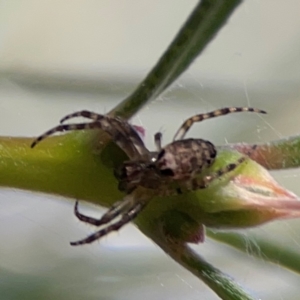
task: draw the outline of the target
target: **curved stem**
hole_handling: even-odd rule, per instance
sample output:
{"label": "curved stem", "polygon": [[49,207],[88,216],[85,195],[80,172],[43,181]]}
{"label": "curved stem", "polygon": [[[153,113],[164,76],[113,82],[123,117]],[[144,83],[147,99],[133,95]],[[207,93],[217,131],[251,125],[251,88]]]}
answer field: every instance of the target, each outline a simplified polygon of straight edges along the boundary
{"label": "curved stem", "polygon": [[139,109],[148,102],[156,98],[186,70],[194,60],[204,49],[226,22],[235,9],[242,1],[240,0],[220,0],[216,1],[206,0],[201,0],[198,4],[173,41],[154,67],[140,84],[134,92],[110,112],[111,115],[117,115],[127,119],[134,115]]}
{"label": "curved stem", "polygon": [[248,294],[229,276],[213,266],[206,261],[198,254],[190,248],[187,244],[183,244],[176,241],[172,241],[170,238],[159,233],[159,229],[154,230],[152,229],[151,233],[155,232],[155,235],[145,233],[153,240],[173,259],[196,276],[212,289],[221,299],[226,300],[254,300],[255,298]]}

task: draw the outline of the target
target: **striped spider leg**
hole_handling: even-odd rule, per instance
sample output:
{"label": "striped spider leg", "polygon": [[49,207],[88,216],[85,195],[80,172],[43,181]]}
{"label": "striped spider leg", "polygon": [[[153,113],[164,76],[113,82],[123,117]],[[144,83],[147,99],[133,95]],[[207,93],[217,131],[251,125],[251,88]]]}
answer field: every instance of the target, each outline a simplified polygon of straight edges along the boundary
{"label": "striped spider leg", "polygon": [[[31,148],[35,147],[41,141],[49,136],[54,134],[57,132],[80,130],[101,129],[110,135],[112,139],[126,154],[130,159],[138,159],[142,155],[147,155],[149,151],[145,148],[144,144],[139,135],[136,131],[127,121],[117,117],[112,117],[105,115],[98,114],[90,111],[83,110],[83,111],[76,112],[68,115],[61,119],[61,124],[49,130],[34,140],[31,145]],[[93,121],[88,123],[84,123],[62,124],[62,123],[74,117],[82,117],[87,118]]]}
{"label": "striped spider leg", "polygon": [[210,113],[198,114],[193,116],[187,119],[179,128],[175,134],[173,138],[173,141],[178,140],[182,140],[185,136],[188,131],[192,126],[194,123],[199,122],[212,118],[222,116],[233,113],[242,112],[253,112],[257,113],[266,114],[266,111],[254,108],[248,107],[231,107],[227,108],[224,108],[209,112]]}
{"label": "striped spider leg", "polygon": [[62,119],[60,123],[75,117],[83,117],[93,120],[89,123],[69,124],[60,124],[39,137],[32,143],[31,148],[48,136],[61,131],[92,129],[101,129],[108,133],[112,139],[127,155],[129,160],[124,162],[119,169],[114,172],[119,182],[119,189],[127,193],[124,199],[116,203],[99,219],[92,218],[81,214],[78,210],[78,203],[76,202],[74,210],[75,214],[79,220],[97,226],[105,225],[102,229],[79,241],[70,243],[73,245],[80,245],[92,242],[106,235],[112,231],[118,230],[137,216],[149,202],[149,198],[135,193],[138,186],[153,190],[159,195],[171,195],[181,193],[181,188],[172,189],[168,188],[169,183],[176,182],[189,190],[193,190],[206,188],[212,181],[232,171],[245,161],[247,156],[244,156],[211,174],[207,175],[202,179],[198,179],[198,175],[214,163],[217,153],[215,146],[211,142],[201,139],[184,139],[187,132],[193,124],[211,118],[237,112],[246,112],[267,113],[262,110],[246,107],[232,107],[213,111],[205,114],[198,114],[188,119],[183,123],[175,134],[172,142],[163,147],[161,142],[162,134],[158,132],[153,138],[158,152],[151,152],[145,147],[143,142],[133,127],[126,121],[119,118],[115,118],[86,111],[81,111],[68,115]]}
{"label": "striped spider leg", "polygon": [[117,231],[126,224],[133,220],[142,210],[146,206],[147,202],[142,202],[136,201],[134,195],[129,194],[121,201],[116,202],[100,219],[93,218],[79,213],[78,208],[78,202],[76,202],[74,210],[75,214],[78,218],[80,220],[95,226],[100,226],[109,223],[117,217],[120,216],[119,220],[115,222],[110,224],[105,227],[81,240],[74,242],[69,243],[73,246],[81,245],[91,243],[96,240],[97,240],[113,231]]}
{"label": "striped spider leg", "polygon": [[139,185],[154,189],[159,187],[161,179],[157,174],[153,174],[153,169],[148,167],[156,160],[157,152],[149,152],[147,159],[133,160],[125,161],[121,169],[114,172],[119,181],[119,189],[128,192],[124,199],[115,203],[111,207],[100,219],[89,217],[78,212],[78,201],[75,205],[74,212],[78,219],[95,226],[101,226],[109,223],[120,216],[119,221],[112,223],[81,240],[69,243],[73,246],[87,244],[99,239],[113,231],[116,231],[131,221],[145,208],[149,201],[149,197],[146,195],[135,195],[135,188]]}
{"label": "striped spider leg", "polygon": [[161,175],[164,177],[169,177],[170,180],[176,180],[182,183],[184,187],[190,190],[202,189],[207,187],[211,182],[234,170],[246,160],[247,156],[250,156],[257,146],[255,145],[247,155],[240,158],[235,162],[229,164],[213,173],[208,175],[201,179],[199,179],[197,175],[201,174],[204,170],[208,168],[214,163],[217,153],[215,146],[211,142],[201,139],[184,139],[186,134],[194,123],[216,117],[238,112],[252,112],[265,114],[266,112],[259,109],[247,107],[232,107],[228,108],[224,108],[207,113],[195,115],[189,118],[182,124],[174,135],[173,142],[162,148],[161,145],[161,134],[156,134],[155,139],[156,146],[161,150],[158,155],[155,164],[156,168],[160,170]]}
{"label": "striped spider leg", "polygon": [[[128,122],[120,118],[116,118],[98,114],[84,110],[70,114],[61,119],[60,124],[74,117],[83,117],[93,120],[89,123],[69,124],[61,124],[49,130],[34,140],[31,146],[33,148],[44,139],[57,132],[78,130],[101,129],[110,135],[113,140],[127,155],[131,161],[139,161],[143,158],[148,158],[150,154],[137,132]],[[77,245],[89,243],[114,230],[117,230],[130,221],[144,208],[145,204],[136,200],[132,195],[128,194],[123,200],[116,203],[99,219],[95,219],[81,214],[78,210],[78,201],[75,205],[74,211],[77,218],[82,221],[96,226],[100,226],[108,223],[120,216],[120,220],[106,227],[92,235],[80,241],[71,243],[71,245]]]}
{"label": "striped spider leg", "polygon": [[[130,160],[124,163],[116,173],[120,183],[124,185],[122,190],[133,190],[138,186],[142,186],[148,188],[157,190],[157,194],[164,195],[171,195],[181,193],[180,187],[174,190],[167,188],[168,182],[177,181],[183,183],[186,188],[190,190],[202,189],[207,187],[212,181],[235,169],[246,160],[246,156],[241,157],[237,161],[226,166],[207,176],[200,180],[196,177],[206,168],[212,165],[217,154],[215,146],[208,141],[200,139],[183,139],[187,132],[194,123],[211,118],[231,113],[247,111],[251,112],[264,113],[264,111],[248,107],[244,108],[225,108],[208,113],[194,116],[185,121],[174,136],[173,142],[162,148],[162,134],[158,132],[154,137],[155,144],[158,152],[149,152],[147,157],[142,157],[138,160]],[[90,243],[106,235],[112,231],[117,230],[135,218],[148,202],[142,201],[135,199],[133,195],[129,194],[121,201],[113,205],[101,219],[90,218],[80,214],[75,205],[75,213],[79,219],[99,227],[110,222],[117,217],[121,216],[120,220],[102,229],[82,240],[70,244],[75,245]]]}

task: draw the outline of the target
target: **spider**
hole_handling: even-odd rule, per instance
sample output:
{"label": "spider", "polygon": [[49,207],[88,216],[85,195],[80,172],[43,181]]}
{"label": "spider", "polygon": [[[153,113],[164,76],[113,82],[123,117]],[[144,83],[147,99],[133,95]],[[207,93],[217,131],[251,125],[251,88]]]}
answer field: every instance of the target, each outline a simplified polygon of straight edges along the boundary
{"label": "spider", "polygon": [[[217,153],[216,147],[211,142],[201,139],[185,138],[186,134],[193,124],[208,119],[236,112],[253,112],[265,114],[263,110],[247,107],[232,107],[216,110],[208,113],[195,115],[187,119],[179,128],[175,134],[172,142],[162,147],[162,134],[159,132],[155,134],[154,139],[157,150],[152,152],[146,148],[141,138],[133,126],[123,119],[99,114],[84,110],[67,115],[60,121],[61,125],[56,126],[34,140],[31,145],[32,149],[38,143],[47,137],[57,132],[66,131],[94,129],[101,129],[110,135],[115,144],[122,149],[129,158],[115,171],[115,175],[119,182],[119,189],[127,194],[122,201],[117,202],[99,219],[93,218],[80,213],[78,209],[78,200],[75,204],[74,213],[79,220],[97,226],[106,225],[101,229],[81,240],[69,243],[74,246],[90,243],[120,228],[134,219],[148,204],[150,198],[136,197],[134,191],[140,186],[149,189],[155,190],[157,195],[172,195],[182,193],[182,188],[188,191],[207,188],[211,182],[234,170],[246,160],[247,156],[242,157],[211,174],[204,176],[199,176],[214,163]],[[83,117],[92,120],[88,123],[61,124],[65,121],[75,117]],[[170,188],[175,183],[176,187]]]}

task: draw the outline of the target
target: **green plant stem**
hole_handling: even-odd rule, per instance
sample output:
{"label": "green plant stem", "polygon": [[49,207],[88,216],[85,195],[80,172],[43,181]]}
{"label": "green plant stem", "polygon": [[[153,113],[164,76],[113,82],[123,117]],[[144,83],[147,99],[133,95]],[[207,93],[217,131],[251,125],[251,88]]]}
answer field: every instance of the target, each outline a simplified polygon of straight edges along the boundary
{"label": "green plant stem", "polygon": [[235,9],[242,1],[240,0],[201,0],[198,4],[171,44],[156,65],[139,85],[135,91],[110,112],[111,115],[117,115],[127,119],[134,115],[146,103],[156,98],[186,70],[194,60],[204,49],[228,19]]}
{"label": "green plant stem", "polygon": [[[112,169],[115,163],[124,160],[125,155],[112,143],[109,140],[106,135],[98,131],[90,131],[88,132],[78,132],[61,136],[51,137],[33,149],[29,147],[33,139],[25,138],[10,138],[2,137],[0,140],[0,186],[7,187],[16,187],[28,190],[61,195],[75,199],[83,199],[106,206],[108,206],[123,196],[116,188],[117,182],[113,175]],[[97,140],[102,142],[101,148],[97,150],[95,145],[90,141]]]}
{"label": "green plant stem", "polygon": [[[0,138],[0,185],[4,186],[51,193],[84,200],[102,205],[107,207],[124,196],[117,190],[117,182],[113,175],[112,168],[119,163],[124,160],[124,154],[100,131],[84,131],[48,138],[32,150],[29,146],[33,139],[19,138]],[[160,236],[157,224],[169,225],[168,232],[181,237],[182,229],[187,228],[182,240],[184,241],[204,222],[214,223],[231,221],[235,219],[238,224],[242,224],[248,218],[250,226],[253,219],[252,213],[238,217],[238,213],[227,211],[229,204],[225,197],[219,194],[219,187],[170,199],[153,199],[141,216],[135,220],[141,231],[147,235],[175,260],[202,280],[218,295],[223,299],[253,299],[243,291],[235,281],[205,261],[185,245],[170,242],[169,236]],[[290,254],[288,249],[282,249],[276,245],[271,245],[264,241],[258,240],[257,243],[264,254],[264,258],[281,264],[299,272],[300,265],[296,263],[300,258],[299,254],[295,253]],[[210,237],[220,240],[245,251],[241,239],[232,241],[232,236],[213,235],[209,232]],[[223,165],[228,163],[225,155],[219,153],[215,168],[218,169]],[[183,213],[188,218],[179,218]],[[239,203],[232,202],[233,208]],[[220,208],[221,213],[216,212],[216,208]],[[162,218],[163,214],[168,215],[165,219]],[[276,257],[276,253],[281,253],[280,257]],[[225,210],[222,214],[222,204]],[[250,168],[250,162],[246,165]],[[163,221],[157,223],[158,219]]]}
{"label": "green plant stem", "polygon": [[300,258],[299,253],[289,249],[287,245],[281,246],[276,243],[276,244],[269,240],[255,237],[255,245],[258,247],[253,247],[249,253],[247,245],[245,241],[245,236],[241,234],[235,233],[222,232],[218,232],[207,230],[207,235],[211,238],[219,242],[222,242],[250,255],[255,256],[259,258],[263,257],[263,259],[269,261],[287,268],[295,272],[300,274]]}
{"label": "green plant stem", "polygon": [[233,149],[245,154],[251,152],[251,159],[252,159],[264,167],[269,170],[279,170],[291,168],[295,168],[300,166],[300,135],[294,136],[257,145],[256,151],[251,151],[253,145],[244,143],[227,145],[221,147],[227,149]]}
{"label": "green plant stem", "polygon": [[[160,233],[159,227],[154,230],[153,227],[151,231],[146,231],[147,235],[154,241],[172,258],[181,265],[192,273],[207,285],[223,300],[254,300],[255,298],[245,292],[233,279],[216,268],[207,262],[187,245],[174,242],[167,237]],[[155,235],[152,233],[155,232]]]}

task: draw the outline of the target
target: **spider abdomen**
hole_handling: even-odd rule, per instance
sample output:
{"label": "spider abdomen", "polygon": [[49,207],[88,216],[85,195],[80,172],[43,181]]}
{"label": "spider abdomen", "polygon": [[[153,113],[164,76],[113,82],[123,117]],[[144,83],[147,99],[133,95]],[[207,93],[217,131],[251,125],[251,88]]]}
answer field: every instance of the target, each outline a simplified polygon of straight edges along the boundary
{"label": "spider abdomen", "polygon": [[175,141],[164,147],[158,155],[156,163],[155,163],[161,174],[166,176],[170,176],[174,179],[180,180],[188,178],[196,174],[200,173],[206,168],[210,166],[214,162],[217,152],[215,146],[211,142],[201,139],[187,139]]}

